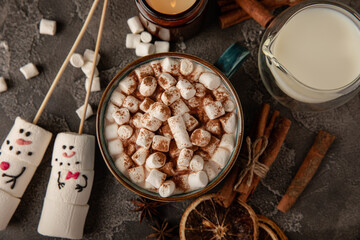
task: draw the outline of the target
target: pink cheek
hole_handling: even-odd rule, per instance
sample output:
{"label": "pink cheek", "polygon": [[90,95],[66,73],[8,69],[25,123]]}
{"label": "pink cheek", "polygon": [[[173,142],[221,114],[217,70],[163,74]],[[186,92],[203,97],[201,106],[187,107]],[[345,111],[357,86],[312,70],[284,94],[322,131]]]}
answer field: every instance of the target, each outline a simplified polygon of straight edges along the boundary
{"label": "pink cheek", "polygon": [[1,162],[0,164],[0,168],[4,171],[6,171],[10,166],[11,165],[7,162]]}

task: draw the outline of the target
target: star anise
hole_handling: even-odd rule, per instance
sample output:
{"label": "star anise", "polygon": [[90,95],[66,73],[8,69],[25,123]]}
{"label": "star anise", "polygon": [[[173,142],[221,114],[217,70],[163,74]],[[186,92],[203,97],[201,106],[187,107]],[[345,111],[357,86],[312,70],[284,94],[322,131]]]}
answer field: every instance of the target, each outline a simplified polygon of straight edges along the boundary
{"label": "star anise", "polygon": [[159,214],[158,210],[156,209],[160,206],[164,205],[165,203],[153,201],[140,197],[139,199],[135,200],[131,200],[131,201],[137,208],[132,211],[139,212],[141,212],[140,217],[140,223],[147,217],[151,219],[149,220],[153,220],[153,216],[158,216]]}
{"label": "star anise", "polygon": [[176,226],[169,228],[168,227],[168,222],[165,220],[164,220],[160,227],[160,225],[158,221],[156,221],[156,225],[155,226],[151,226],[152,228],[155,232],[147,236],[147,240],[149,238],[156,238],[156,240],[166,240],[167,238],[171,238],[171,239],[177,236],[178,235],[174,233],[174,230],[178,227]]}

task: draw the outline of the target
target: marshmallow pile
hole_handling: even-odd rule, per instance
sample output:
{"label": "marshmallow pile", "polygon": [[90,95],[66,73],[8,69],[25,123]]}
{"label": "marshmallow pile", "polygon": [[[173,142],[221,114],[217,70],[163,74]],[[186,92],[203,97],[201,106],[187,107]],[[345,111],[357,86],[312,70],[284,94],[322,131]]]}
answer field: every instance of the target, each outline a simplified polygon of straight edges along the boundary
{"label": "marshmallow pile", "polygon": [[107,141],[107,149],[119,171],[133,182],[141,187],[154,192],[158,192],[161,197],[166,197],[203,188],[218,175],[227,164],[235,145],[235,134],[237,130],[237,117],[235,111],[235,105],[230,94],[221,82],[221,78],[215,73],[188,59],[168,58],[157,60],[140,66],[120,81],[116,89],[112,94],[105,113],[105,127],[104,134]]}
{"label": "marshmallow pile", "polygon": [[135,54],[141,57],[149,55],[154,53],[169,52],[170,44],[166,41],[154,41],[154,43],[151,43],[152,39],[152,36],[149,32],[145,31],[143,26],[138,16],[135,16],[127,20],[129,28],[132,33],[127,34],[126,39],[126,48],[135,49]]}

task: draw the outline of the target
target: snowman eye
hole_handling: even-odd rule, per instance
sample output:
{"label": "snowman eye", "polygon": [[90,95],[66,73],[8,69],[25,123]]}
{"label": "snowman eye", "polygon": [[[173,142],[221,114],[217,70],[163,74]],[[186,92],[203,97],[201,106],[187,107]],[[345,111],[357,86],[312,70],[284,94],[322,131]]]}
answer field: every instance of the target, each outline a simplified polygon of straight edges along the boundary
{"label": "snowman eye", "polygon": [[66,149],[66,145],[64,145],[61,147],[65,150]]}
{"label": "snowman eye", "polygon": [[24,129],[20,129],[19,132],[19,133],[23,133],[24,131]]}
{"label": "snowman eye", "polygon": [[31,156],[32,154],[32,152],[28,152],[28,156]]}
{"label": "snowman eye", "polygon": [[72,164],[68,163],[66,164],[69,166]]}
{"label": "snowman eye", "polygon": [[80,162],[75,162],[75,164],[80,164]]}
{"label": "snowman eye", "polygon": [[31,134],[31,132],[26,132],[25,136],[29,137]]}
{"label": "snowman eye", "polygon": [[16,155],[20,155],[21,153],[21,151],[17,151],[16,154]]}
{"label": "snowman eye", "polygon": [[69,148],[71,151],[74,147],[75,146],[70,146]]}
{"label": "snowman eye", "polygon": [[9,139],[8,141],[7,139],[6,144],[9,145],[10,143]]}

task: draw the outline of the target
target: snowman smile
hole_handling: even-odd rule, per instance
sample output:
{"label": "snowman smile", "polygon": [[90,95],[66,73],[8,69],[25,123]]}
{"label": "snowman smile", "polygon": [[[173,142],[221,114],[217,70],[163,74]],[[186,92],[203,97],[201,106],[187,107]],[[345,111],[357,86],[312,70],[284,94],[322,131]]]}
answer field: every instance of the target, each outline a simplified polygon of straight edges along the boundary
{"label": "snowman smile", "polygon": [[62,155],[64,156],[62,157],[69,158],[70,158],[74,156],[75,154],[75,152],[72,152],[68,155],[65,151]]}
{"label": "snowman smile", "polygon": [[32,141],[27,141],[23,139],[20,138],[16,140],[16,144],[19,145],[28,145],[32,144]]}

